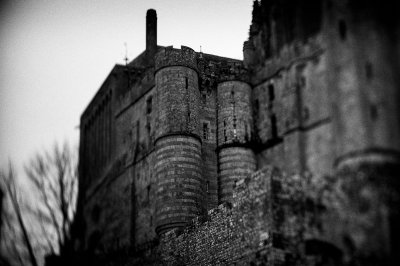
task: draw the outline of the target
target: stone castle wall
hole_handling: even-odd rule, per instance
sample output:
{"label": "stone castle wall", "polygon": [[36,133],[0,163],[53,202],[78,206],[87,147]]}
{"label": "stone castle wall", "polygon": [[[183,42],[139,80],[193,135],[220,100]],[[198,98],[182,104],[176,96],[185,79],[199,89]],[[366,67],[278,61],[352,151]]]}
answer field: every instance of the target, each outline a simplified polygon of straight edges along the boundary
{"label": "stone castle wall", "polygon": [[[237,182],[232,203],[225,203],[212,210],[205,216],[196,218],[182,231],[171,231],[162,237],[157,251],[160,265],[248,265],[252,263],[256,265],[282,265],[286,263],[294,262],[300,251],[294,244],[300,240],[300,222],[294,215],[301,199],[297,197],[301,195],[293,193],[288,197],[289,181],[274,168],[266,168],[246,178],[241,179]],[[277,221],[277,212],[281,213]]]}
{"label": "stone castle wall", "polygon": [[254,265],[302,265],[306,259],[304,251],[299,248],[298,243],[304,239],[304,216],[297,214],[304,213],[303,204],[304,196],[301,192],[301,181],[299,176],[290,177],[282,175],[276,168],[268,167],[238,181],[234,190],[232,203],[225,203],[210,211],[204,216],[199,216],[189,222],[185,228],[172,230],[162,236],[158,242],[137,253],[126,261],[126,265]]}
{"label": "stone castle wall", "polygon": [[[83,137],[90,140],[80,145],[85,164],[83,173],[104,162],[104,155],[89,157],[91,153],[107,150],[107,143],[103,143],[107,110],[112,109],[112,145],[114,149],[103,170],[97,169],[101,174],[90,173],[84,210],[87,227],[85,238],[86,247],[102,253],[110,245],[109,254],[129,247],[127,266],[131,263],[154,265],[221,265],[228,264],[249,265],[391,265],[387,258],[396,259],[394,250],[399,247],[398,214],[395,207],[398,203],[399,143],[400,122],[398,118],[399,80],[394,73],[398,70],[398,55],[390,52],[396,50],[400,42],[391,30],[400,28],[400,23],[387,7],[381,7],[377,1],[288,1],[263,1],[255,1],[249,39],[244,46],[244,62],[195,52],[186,46],[176,49],[169,47],[159,48],[155,58],[155,65],[145,69],[134,68],[135,78],[126,82],[106,81],[112,91],[102,105],[101,93],[94,100],[106,109],[91,108],[83,117]],[[116,77],[129,77],[128,72],[114,73]],[[276,167],[288,175],[283,175],[270,166]]]}

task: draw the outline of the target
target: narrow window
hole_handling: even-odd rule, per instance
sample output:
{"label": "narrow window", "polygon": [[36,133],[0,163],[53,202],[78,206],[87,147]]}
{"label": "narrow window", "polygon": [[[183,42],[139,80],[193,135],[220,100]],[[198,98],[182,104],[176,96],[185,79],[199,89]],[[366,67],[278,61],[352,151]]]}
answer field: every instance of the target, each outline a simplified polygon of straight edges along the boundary
{"label": "narrow window", "polygon": [[377,119],[378,115],[378,110],[376,105],[372,104],[371,106],[370,104],[370,115],[371,119],[375,121]]}
{"label": "narrow window", "polygon": [[148,97],[146,101],[147,109],[147,114],[150,114],[152,111],[152,96]]}
{"label": "narrow window", "polygon": [[206,184],[206,192],[209,192],[209,181],[207,181]]}
{"label": "narrow window", "polygon": [[207,96],[205,92],[203,92],[202,95],[202,100],[203,104],[206,104]]}
{"label": "narrow window", "polygon": [[257,98],[254,103],[255,107],[254,105],[255,113],[258,114],[259,110],[259,101]]}
{"label": "narrow window", "polygon": [[209,130],[208,123],[203,123],[203,139],[207,140],[208,138],[209,140]]}
{"label": "narrow window", "polygon": [[271,118],[270,116],[271,124],[271,128],[272,138],[277,138],[278,134],[277,133],[277,123],[275,114],[272,114]]}
{"label": "narrow window", "polygon": [[247,123],[244,123],[245,131],[245,140],[248,141],[249,141],[249,128]]}
{"label": "narrow window", "polygon": [[345,20],[340,20],[338,25],[339,29],[339,34],[342,41],[346,40],[347,34],[347,27],[345,22],[343,21]]}
{"label": "narrow window", "polygon": [[268,90],[269,100],[271,103],[275,98],[274,90],[274,86],[273,84],[269,84],[268,86]]}
{"label": "narrow window", "polygon": [[237,120],[235,114],[233,117],[233,130],[234,138],[237,139],[237,126],[236,122]]}
{"label": "narrow window", "polygon": [[146,125],[146,127],[149,135],[151,132],[151,124],[148,122]]}
{"label": "narrow window", "polygon": [[186,123],[187,131],[190,123],[191,118],[190,115],[191,117],[190,104],[190,98],[188,88],[188,79],[189,78],[185,77],[185,83],[186,93],[187,109],[187,125]]}
{"label": "narrow window", "polygon": [[227,141],[226,126],[226,122],[224,119],[224,130],[223,131],[225,143]]}
{"label": "narrow window", "polygon": [[147,199],[149,202],[150,198],[150,195],[151,185],[148,185],[147,188]]}
{"label": "narrow window", "polygon": [[370,80],[373,76],[372,64],[369,62],[368,61],[365,65],[365,71],[367,79]]}

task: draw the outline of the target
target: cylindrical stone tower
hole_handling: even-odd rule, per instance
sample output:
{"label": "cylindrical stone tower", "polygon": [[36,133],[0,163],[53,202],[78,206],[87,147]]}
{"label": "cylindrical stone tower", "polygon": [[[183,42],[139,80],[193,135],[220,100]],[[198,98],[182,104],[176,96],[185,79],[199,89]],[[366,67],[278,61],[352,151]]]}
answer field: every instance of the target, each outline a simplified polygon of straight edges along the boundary
{"label": "cylindrical stone tower", "polygon": [[204,211],[204,184],[202,175],[201,144],[199,118],[199,104],[200,94],[198,86],[198,77],[195,51],[189,48],[182,46],[180,51],[169,46],[156,54],[156,72],[155,76],[158,102],[158,118],[155,141],[155,168],[157,181],[156,202],[156,233],[161,234],[173,228],[182,227],[190,220]]}
{"label": "cylindrical stone tower", "polygon": [[247,176],[256,170],[256,162],[254,154],[250,144],[252,139],[253,131],[253,120],[251,104],[251,86],[245,82],[237,80],[225,80],[218,84],[217,94],[218,108],[218,147],[219,173],[219,202],[231,202],[233,189],[237,180]]}

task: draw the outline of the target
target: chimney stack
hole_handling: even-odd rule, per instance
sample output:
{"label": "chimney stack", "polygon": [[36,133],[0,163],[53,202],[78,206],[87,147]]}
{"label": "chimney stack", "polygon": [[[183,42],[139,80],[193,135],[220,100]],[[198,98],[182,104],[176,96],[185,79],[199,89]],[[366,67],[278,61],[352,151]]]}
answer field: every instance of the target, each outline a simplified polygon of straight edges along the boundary
{"label": "chimney stack", "polygon": [[148,11],[147,9],[146,20],[146,53],[148,57],[151,61],[153,61],[155,53],[157,52],[157,14],[155,10],[153,9],[149,9]]}

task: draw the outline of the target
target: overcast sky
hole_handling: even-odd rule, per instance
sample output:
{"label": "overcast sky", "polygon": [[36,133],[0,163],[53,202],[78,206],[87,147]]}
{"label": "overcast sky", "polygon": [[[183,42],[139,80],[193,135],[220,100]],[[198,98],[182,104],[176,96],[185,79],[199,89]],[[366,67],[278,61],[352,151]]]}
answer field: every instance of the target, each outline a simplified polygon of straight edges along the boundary
{"label": "overcast sky", "polygon": [[158,18],[158,45],[179,47],[184,44],[198,51],[201,45],[203,52],[234,58],[242,59],[242,44],[247,38],[251,18],[252,0],[126,0],[122,1],[110,0],[11,0],[0,5],[0,167],[4,167],[10,157],[18,168],[37,152],[51,147],[55,141],[61,142],[66,140],[77,145],[79,138],[79,117],[116,62],[122,64],[125,53],[124,43],[127,43],[129,60],[133,59],[145,49],[145,22],[146,10],[150,8],[156,9]]}

